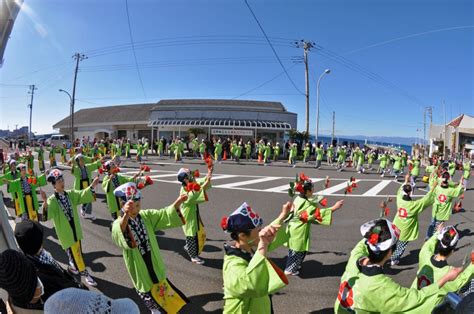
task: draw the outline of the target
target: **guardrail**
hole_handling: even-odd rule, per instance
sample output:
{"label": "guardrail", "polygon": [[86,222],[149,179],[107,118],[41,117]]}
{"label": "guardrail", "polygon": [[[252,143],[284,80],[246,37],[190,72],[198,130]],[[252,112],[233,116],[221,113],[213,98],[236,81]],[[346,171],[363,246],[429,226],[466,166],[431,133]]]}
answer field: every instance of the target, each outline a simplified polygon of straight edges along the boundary
{"label": "guardrail", "polygon": [[9,248],[14,249],[18,249],[15,238],[14,237],[14,233],[12,227],[11,227],[7,209],[4,203],[3,198],[3,193],[4,192],[0,191],[0,223],[1,229],[0,236],[3,238],[1,243],[6,244],[6,247],[0,247],[0,251],[2,251]]}

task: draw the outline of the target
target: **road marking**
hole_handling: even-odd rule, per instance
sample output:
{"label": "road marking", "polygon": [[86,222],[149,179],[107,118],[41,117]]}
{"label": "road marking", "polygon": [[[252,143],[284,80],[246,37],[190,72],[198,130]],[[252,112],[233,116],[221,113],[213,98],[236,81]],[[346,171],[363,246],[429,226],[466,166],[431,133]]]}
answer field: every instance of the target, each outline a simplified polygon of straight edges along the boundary
{"label": "road marking", "polygon": [[241,186],[245,185],[249,185],[258,183],[271,181],[281,179],[280,177],[266,177],[258,179],[250,180],[249,180],[238,182],[214,186],[214,187],[219,188],[232,188]]}
{"label": "road marking", "polygon": [[158,178],[173,177],[174,177],[178,176],[174,173],[170,174],[164,174],[156,175],[152,175],[149,177],[153,179]]}
{"label": "road marking", "polygon": [[[276,187],[263,190],[265,192],[280,192],[284,191],[286,192],[289,188],[289,183],[287,183],[287,184]],[[311,179],[313,183],[321,181],[323,181],[323,179],[321,178],[311,178]]]}
{"label": "road marking", "polygon": [[230,178],[234,178],[239,176],[237,175],[227,175],[223,174],[225,175],[217,175],[216,177],[212,177],[211,181],[225,179]]}
{"label": "road marking", "polygon": [[[333,195],[334,193],[347,187],[348,184],[350,184],[350,181],[346,179],[345,182],[341,183],[316,193],[316,194],[321,195]],[[355,183],[362,181],[357,179],[356,179]]]}
{"label": "road marking", "polygon": [[393,181],[389,180],[383,180],[362,195],[364,196],[374,196],[378,194],[380,192]]}

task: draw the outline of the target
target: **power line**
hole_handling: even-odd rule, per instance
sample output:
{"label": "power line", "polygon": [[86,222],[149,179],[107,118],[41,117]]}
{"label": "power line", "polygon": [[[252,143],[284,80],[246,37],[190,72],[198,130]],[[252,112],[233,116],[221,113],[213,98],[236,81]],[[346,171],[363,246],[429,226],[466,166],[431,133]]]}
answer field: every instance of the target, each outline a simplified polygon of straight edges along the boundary
{"label": "power line", "polygon": [[138,74],[140,84],[142,89],[143,95],[144,95],[146,99],[147,97],[144,87],[140,71],[136,54],[134,47],[134,43],[131,26],[130,19],[128,4],[128,0],[125,0],[126,11],[127,15],[128,26],[131,44],[132,45],[132,49],[135,62],[136,69]]}
{"label": "power line", "polygon": [[247,0],[244,0],[245,3],[252,15],[259,27],[267,41],[272,50],[280,65],[284,71],[286,75],[294,87],[300,94],[305,95],[296,85],[290,76],[279,57],[276,51],[266,33],[255,14],[251,8]]}
{"label": "power line", "polygon": [[412,34],[399,37],[388,40],[383,41],[359,48],[346,52],[345,55],[351,54],[360,51],[365,50],[376,47],[402,40],[420,36],[439,32],[449,31],[454,30],[465,29],[474,28],[474,25],[470,25],[466,26],[461,26],[445,28],[433,30],[422,32]]}
{"label": "power line", "polygon": [[[268,45],[264,38],[256,36],[226,36],[186,36],[165,38],[134,42],[133,47],[135,49],[139,49],[161,47],[178,46],[194,44],[223,44],[227,43],[232,44],[251,44]],[[132,45],[129,43],[127,44],[121,44],[88,51],[88,55],[92,57],[97,56],[126,51],[132,49]],[[287,39],[276,37],[271,37],[275,45],[290,47],[294,39]]]}
{"label": "power line", "polygon": [[[242,93],[237,96],[232,98],[232,100],[239,98],[245,95],[249,94],[254,91],[275,80],[285,73],[285,71],[280,72],[280,73],[268,80],[247,91]],[[298,64],[294,64],[287,70],[290,70],[296,66]]]}
{"label": "power line", "polygon": [[424,108],[424,104],[416,97],[412,95],[405,90],[377,74],[344,57],[323,47],[318,45],[318,52],[327,58],[344,66],[350,69],[381,85],[395,93],[396,93],[402,96],[421,107]]}

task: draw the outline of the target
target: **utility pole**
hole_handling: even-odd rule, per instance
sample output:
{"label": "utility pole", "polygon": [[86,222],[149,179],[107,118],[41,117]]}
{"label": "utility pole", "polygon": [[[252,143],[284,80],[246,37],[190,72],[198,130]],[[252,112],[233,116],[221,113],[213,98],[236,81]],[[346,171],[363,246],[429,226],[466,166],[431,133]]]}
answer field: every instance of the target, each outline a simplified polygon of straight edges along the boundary
{"label": "utility pole", "polygon": [[335,111],[333,111],[332,120],[332,129],[331,144],[332,145],[334,141],[335,131]]}
{"label": "utility pole", "polygon": [[444,120],[444,125],[443,130],[444,128],[444,133],[443,146],[444,144],[443,151],[443,158],[446,159],[447,157],[447,134],[446,117],[446,113],[445,102],[443,99],[442,106],[443,104]]}
{"label": "utility pole", "polygon": [[34,84],[29,86],[29,92],[27,93],[31,94],[31,100],[29,105],[28,106],[30,110],[29,124],[28,139],[29,144],[31,145],[31,141],[32,125],[32,112],[34,95],[34,91],[37,90],[37,89]]}
{"label": "utility pole", "polygon": [[423,151],[425,156],[430,152],[427,152],[427,146],[426,129],[426,115],[429,114],[430,116],[430,121],[429,130],[431,130],[432,114],[432,106],[426,106],[424,110],[424,133],[423,138],[424,142],[424,149]]}
{"label": "utility pole", "polygon": [[75,138],[74,137],[74,109],[75,101],[76,83],[78,70],[79,66],[79,62],[85,59],[87,59],[87,56],[81,53],[75,53],[72,58],[76,60],[76,64],[74,77],[73,86],[72,96],[71,107],[71,114],[70,118],[71,124],[71,143],[74,143]]}
{"label": "utility pole", "polygon": [[314,43],[312,42],[308,42],[304,40],[299,41],[301,42],[295,42],[296,46],[296,47],[305,49],[304,50],[304,54],[305,72],[306,91],[305,95],[306,99],[306,126],[305,130],[308,135],[309,135],[309,80],[308,59],[308,53],[310,49],[314,47]]}

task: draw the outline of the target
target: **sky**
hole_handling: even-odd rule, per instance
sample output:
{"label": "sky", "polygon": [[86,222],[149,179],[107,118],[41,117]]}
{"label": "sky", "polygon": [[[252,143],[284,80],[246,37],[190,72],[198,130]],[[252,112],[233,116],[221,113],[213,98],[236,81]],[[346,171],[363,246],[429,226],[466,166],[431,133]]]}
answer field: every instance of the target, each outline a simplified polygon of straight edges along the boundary
{"label": "sky", "polygon": [[316,44],[309,53],[310,93],[310,130],[313,134],[316,127],[316,82],[325,69],[331,69],[330,73],[322,77],[320,87],[320,134],[330,134],[332,126],[332,111],[336,116],[336,134],[349,135],[422,137],[424,107],[433,106],[433,123],[443,123],[463,113],[474,116],[474,6],[471,0],[274,0],[270,1],[248,0],[249,4],[270,40],[283,65],[281,66],[244,0],[127,0],[67,0],[25,0],[12,31],[0,70],[0,130],[28,125],[30,96],[27,87],[33,83],[37,88],[34,95],[32,130],[40,134],[53,132],[52,125],[69,115],[69,97],[57,89],[72,92],[75,63],[72,57],[76,52],[84,53],[88,58],[80,62],[77,82],[75,110],[99,106],[158,102],[162,99],[185,98],[247,99],[281,102],[289,111],[298,113],[298,130],[305,130],[305,76],[302,50],[294,43],[303,39]]}

